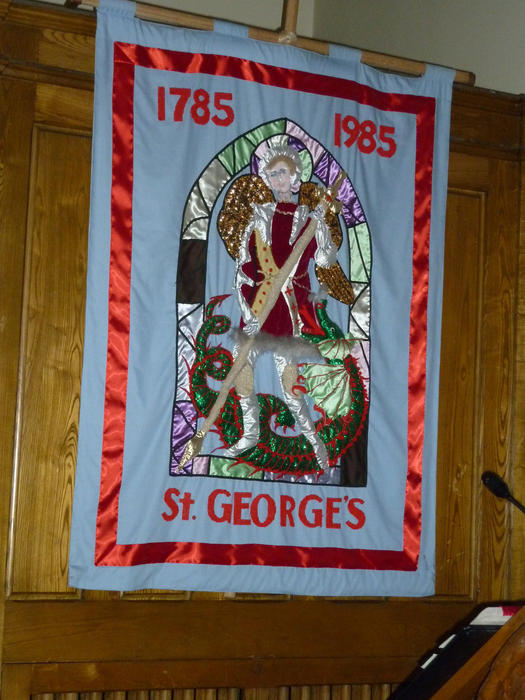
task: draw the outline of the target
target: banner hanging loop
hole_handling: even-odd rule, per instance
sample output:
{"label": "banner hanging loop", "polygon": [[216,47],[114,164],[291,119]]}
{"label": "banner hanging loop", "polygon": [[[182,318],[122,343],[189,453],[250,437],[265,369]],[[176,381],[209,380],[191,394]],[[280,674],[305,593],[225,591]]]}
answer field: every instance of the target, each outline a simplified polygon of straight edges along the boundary
{"label": "banner hanging loop", "polygon": [[[297,0],[286,3],[283,12],[283,30],[273,31],[257,27],[248,27],[249,38],[267,42],[292,44],[297,47],[321,54],[328,55],[330,51],[330,43],[320,40],[296,35],[295,30],[297,16],[296,11],[298,7]],[[135,16],[140,19],[194,29],[212,31],[214,27],[214,20],[209,17],[144,3],[137,2]],[[362,62],[371,67],[402,74],[419,76],[424,74],[426,69],[426,62],[370,51],[362,51]],[[459,69],[455,69],[454,83],[475,86],[476,75],[469,71]],[[65,0],[64,6],[68,8],[77,8],[81,6],[96,8],[99,4],[99,0]]]}

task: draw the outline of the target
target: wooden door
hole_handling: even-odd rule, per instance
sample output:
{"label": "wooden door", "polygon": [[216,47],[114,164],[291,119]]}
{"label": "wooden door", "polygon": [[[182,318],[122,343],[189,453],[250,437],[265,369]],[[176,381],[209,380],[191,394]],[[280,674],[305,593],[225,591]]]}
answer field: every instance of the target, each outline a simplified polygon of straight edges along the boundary
{"label": "wooden door", "polygon": [[384,698],[412,669],[421,655],[480,602],[523,597],[525,524],[513,520],[507,506],[481,490],[480,473],[493,468],[513,481],[517,496],[524,481],[512,461],[523,449],[519,434],[525,415],[521,389],[523,381],[523,292],[519,280],[521,250],[519,232],[521,99],[464,89],[454,93],[448,205],[438,467],[437,595],[424,600],[319,598],[144,591],[127,595],[70,589],[67,584],[69,534],[76,451],[82,348],[89,191],[94,20],[77,12],[0,2],[0,182],[2,301],[0,332],[2,375],[1,557],[6,572],[0,603],[4,697],[16,699],[47,693],[46,698],[97,698],[148,697],[147,689],[159,690],[149,697],[209,700],[264,699]]}

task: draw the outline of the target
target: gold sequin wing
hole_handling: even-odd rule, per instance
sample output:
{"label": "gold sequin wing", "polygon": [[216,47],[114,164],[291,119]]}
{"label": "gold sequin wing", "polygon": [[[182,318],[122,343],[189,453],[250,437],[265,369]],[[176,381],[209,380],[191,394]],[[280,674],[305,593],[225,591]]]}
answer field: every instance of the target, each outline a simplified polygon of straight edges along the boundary
{"label": "gold sequin wing", "polygon": [[230,187],[223,202],[223,206],[219,214],[217,224],[220,235],[229,253],[234,259],[238,259],[240,246],[243,234],[252,216],[253,204],[262,204],[274,201],[273,193],[260,177],[255,175],[245,175],[237,178]]}
{"label": "gold sequin wing", "polygon": [[[320,283],[326,287],[330,296],[345,304],[349,305],[356,299],[350,282],[338,262],[337,262],[328,268],[315,267],[316,275]],[[308,182],[301,185],[299,196],[299,203],[307,205],[311,211],[318,205],[321,196],[318,188],[314,183]],[[337,248],[340,248],[343,238],[338,216],[334,213],[328,210],[325,215],[325,220],[331,233],[332,239]]]}
{"label": "gold sequin wing", "polygon": [[[308,182],[302,184],[299,193],[299,203],[308,206],[312,212],[319,203],[321,198],[321,194],[318,187],[314,183]],[[335,213],[327,210],[325,214],[325,220],[330,230],[333,242],[339,248],[342,242],[342,234],[338,217]]]}

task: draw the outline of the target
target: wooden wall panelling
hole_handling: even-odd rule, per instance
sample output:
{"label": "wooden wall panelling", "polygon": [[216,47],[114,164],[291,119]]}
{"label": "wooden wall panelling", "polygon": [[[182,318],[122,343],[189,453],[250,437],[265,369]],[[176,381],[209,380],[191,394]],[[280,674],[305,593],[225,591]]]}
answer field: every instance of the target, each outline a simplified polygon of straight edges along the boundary
{"label": "wooden wall panelling", "polygon": [[[218,688],[216,694],[217,700],[240,700],[241,692],[240,688]],[[247,694],[244,690],[243,695]],[[277,696],[275,700],[279,700]],[[279,689],[276,690],[279,691]]]}
{"label": "wooden wall panelling", "polygon": [[76,33],[61,31],[49,28],[44,28],[41,33],[38,48],[38,55],[39,63],[52,66],[59,66],[64,69],[88,73],[93,73],[94,65],[94,37]]}
{"label": "wooden wall panelling", "polygon": [[16,699],[25,700],[30,698],[33,678],[33,667],[21,664],[15,664],[10,666],[4,665],[2,668],[2,697],[8,700],[14,700]]}
{"label": "wooden wall panelling", "polygon": [[[325,679],[338,684],[351,681],[355,683],[400,682],[412,669],[423,652],[434,645],[437,638],[467,615],[473,605],[469,602],[448,601],[444,603],[426,600],[391,602],[342,603],[319,600],[310,602],[198,601],[166,602],[115,601],[30,603],[9,600],[6,610],[6,631],[4,639],[5,663],[42,664],[38,674],[51,674],[55,682],[71,682],[68,688],[104,689],[112,678],[122,679],[138,688],[157,678],[161,688],[167,679],[172,687],[202,686],[253,687],[306,683],[313,684]],[[52,660],[61,670],[46,662]]]}
{"label": "wooden wall panelling", "polygon": [[[516,162],[491,160],[489,174],[490,189],[487,199],[485,267],[483,271],[484,300],[483,329],[483,376],[482,381],[483,469],[494,470],[506,478],[512,475],[512,436],[515,388],[516,316],[516,300],[519,252],[519,168]],[[482,526],[479,534],[480,552],[478,600],[506,600],[510,594],[510,544],[511,524],[508,507],[483,489],[482,502]]]}
{"label": "wooden wall panelling", "polygon": [[[7,9],[0,31],[0,53],[8,56],[14,68],[16,64],[31,63],[35,69],[47,66],[74,73],[78,82],[84,78],[83,74],[93,76],[94,56],[95,12],[76,12],[57,6],[51,10],[43,4],[27,2],[22,4],[11,3]],[[18,41],[22,35],[25,42]]]}
{"label": "wooden wall panelling", "polygon": [[0,19],[4,17],[7,13],[9,8],[10,2],[10,0],[0,0]]}
{"label": "wooden wall panelling", "polygon": [[[290,697],[291,700],[330,700],[331,694],[331,689],[329,685],[320,685],[318,686],[304,686],[300,688],[298,693],[294,695],[295,688],[291,688]],[[355,689],[358,686],[354,686]]]}
{"label": "wooden wall panelling", "polygon": [[[443,287],[443,310],[455,309],[455,313],[443,313],[440,376],[440,393],[448,398],[440,403],[439,418],[439,439],[437,465],[437,522],[436,591],[438,595],[474,597],[473,569],[475,548],[477,492],[475,482],[478,472],[480,452],[479,358],[480,320],[482,303],[481,270],[483,256],[485,192],[448,187],[444,282]],[[451,169],[453,173],[454,159],[453,155]]]}
{"label": "wooden wall panelling", "polygon": [[[467,155],[461,152],[450,154],[449,185],[476,193],[483,201],[478,228],[473,234],[483,247],[479,265],[479,337],[469,337],[464,326],[455,329],[459,351],[465,342],[472,344],[479,342],[479,370],[476,379],[476,393],[471,397],[475,402],[472,415],[475,422],[470,429],[474,433],[458,442],[459,434],[455,435],[452,452],[446,459],[454,459],[455,450],[471,437],[477,442],[471,474],[471,492],[462,494],[471,501],[475,519],[473,534],[477,544],[472,551],[477,600],[503,600],[509,596],[510,546],[510,524],[506,506],[481,488],[480,475],[487,468],[505,474],[511,463],[512,437],[512,409],[515,376],[514,371],[517,262],[519,257],[518,220],[518,165],[516,160]],[[466,209],[456,222],[459,227],[454,233],[457,255],[468,255],[469,237],[464,226],[476,224]],[[450,403],[451,395],[444,390],[441,395],[440,418]],[[467,370],[464,366],[454,380],[459,382],[457,392],[462,392]],[[459,297],[455,307],[449,307],[453,319],[465,301]],[[454,479],[445,489],[445,496],[454,498]],[[456,274],[469,276],[473,272],[456,266]],[[445,325],[450,322],[444,306]],[[450,242],[450,228],[447,232],[447,246]],[[454,274],[454,269],[447,270],[447,275]],[[448,468],[460,468],[459,463]],[[461,425],[456,425],[456,430],[461,430]]]}
{"label": "wooden wall panelling", "polygon": [[15,505],[13,512],[8,590],[12,596],[78,595],[67,584],[70,521],[75,467],[82,359],[89,194],[89,169],[77,166],[90,160],[90,143],[89,134],[36,126],[33,138],[26,258],[22,338],[18,395],[19,420],[17,427],[17,475],[12,500]]}
{"label": "wooden wall panelling", "polygon": [[[388,684],[357,684],[341,686],[305,686],[274,688],[262,688],[241,690],[234,688],[230,689],[214,688],[204,690],[206,697],[201,700],[222,700],[225,695],[236,700],[306,700],[387,700],[395,687]],[[186,700],[199,700],[197,691],[192,690],[167,690],[112,691],[104,692],[31,693],[31,700]],[[17,700],[22,700],[22,696],[18,696]]]}
{"label": "wooden wall panelling", "polygon": [[182,688],[172,690],[173,700],[194,700],[195,693],[195,689]]}
{"label": "wooden wall panelling", "polygon": [[88,18],[81,13],[69,12],[58,6],[50,12],[43,4],[27,2],[23,4],[11,4],[0,24],[0,62],[4,76],[28,80],[47,82],[79,88],[89,89],[93,87],[94,49],[94,37],[95,25],[93,13]]}
{"label": "wooden wall panelling", "polygon": [[290,690],[286,685],[281,687],[267,688],[246,688],[243,693],[243,700],[289,700]]}
{"label": "wooden wall panelling", "polygon": [[[520,161],[521,186],[520,211],[520,244],[518,288],[517,327],[515,407],[514,434],[515,438],[512,460],[511,488],[514,494],[521,502],[525,503],[525,114],[522,123]],[[511,512],[512,534],[512,563],[510,597],[516,600],[525,600],[525,515],[513,508]]]}
{"label": "wooden wall panelling", "polygon": [[521,140],[521,122],[522,102],[520,97],[496,93],[492,91],[456,85],[453,91],[450,142],[452,152],[495,158],[499,160],[518,160]]}
{"label": "wooden wall panelling", "polygon": [[4,77],[10,77],[10,66],[15,66],[23,63],[37,65],[37,61],[39,32],[36,27],[22,26],[4,21],[0,23],[0,53],[6,66],[3,71]]}
{"label": "wooden wall panelling", "polygon": [[[1,280],[0,347],[0,438],[2,446],[0,476],[0,634],[3,630],[4,602],[4,577],[7,546],[13,454],[14,450],[14,426],[16,422],[16,390],[18,374],[19,341],[20,337],[26,218],[26,196],[29,180],[29,158],[31,147],[31,123],[34,99],[33,85],[18,82],[0,77],[0,276]],[[16,119],[11,118],[16,113]]]}
{"label": "wooden wall panelling", "polygon": [[122,596],[121,592],[117,591],[86,590],[82,590],[80,593],[82,599],[88,601],[111,600],[120,600]]}
{"label": "wooden wall panelling", "polygon": [[[55,125],[61,128],[67,128],[85,130],[91,130],[93,110],[93,93],[90,91],[46,83],[37,83],[35,105],[34,119],[36,123],[49,126]],[[82,169],[89,177],[90,161],[78,163],[78,167]]]}

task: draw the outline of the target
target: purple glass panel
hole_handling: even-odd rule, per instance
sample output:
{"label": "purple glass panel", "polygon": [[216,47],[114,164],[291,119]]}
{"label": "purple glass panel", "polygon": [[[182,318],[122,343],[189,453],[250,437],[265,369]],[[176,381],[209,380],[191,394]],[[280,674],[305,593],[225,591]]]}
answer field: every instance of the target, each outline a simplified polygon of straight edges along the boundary
{"label": "purple glass panel", "polygon": [[193,473],[193,463],[190,461],[183,469],[179,471],[179,464],[185,449],[186,443],[194,436],[197,417],[197,412],[191,401],[179,401],[174,404],[171,443],[170,476],[183,476]]}

